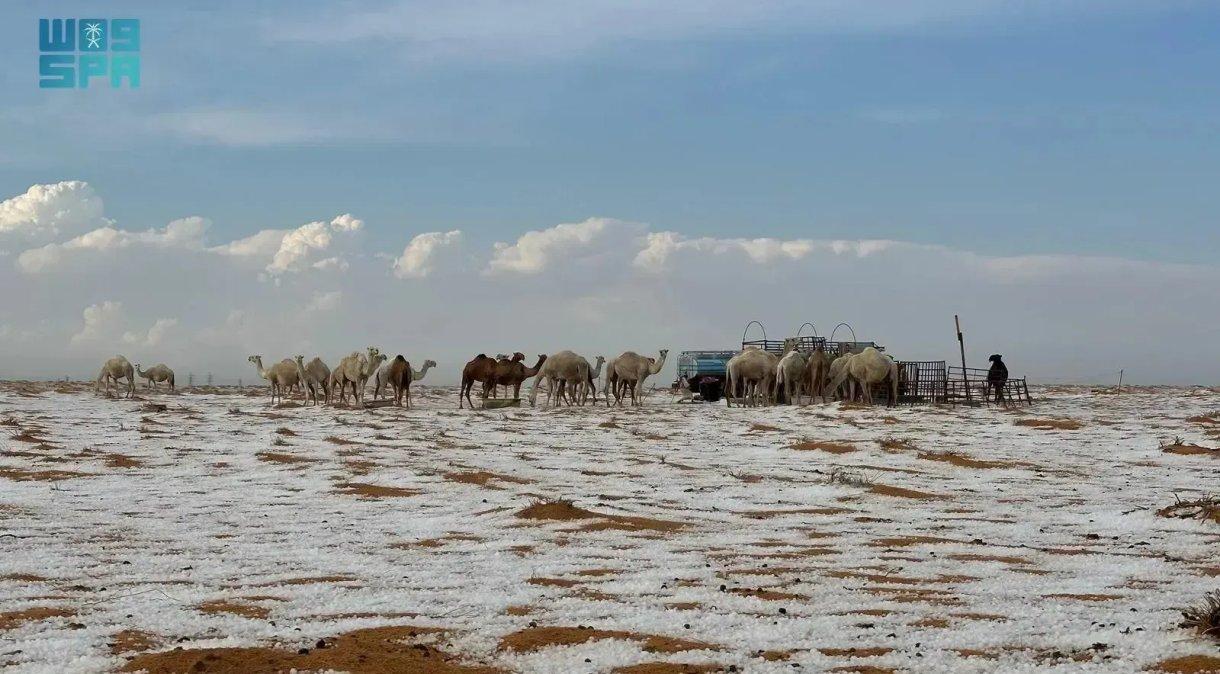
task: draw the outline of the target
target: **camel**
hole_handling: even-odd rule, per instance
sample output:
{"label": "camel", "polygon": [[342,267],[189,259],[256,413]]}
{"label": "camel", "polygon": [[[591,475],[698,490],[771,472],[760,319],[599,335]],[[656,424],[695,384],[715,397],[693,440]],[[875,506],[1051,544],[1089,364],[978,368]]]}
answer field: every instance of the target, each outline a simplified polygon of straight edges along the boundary
{"label": "camel", "polygon": [[[496,360],[481,353],[466,364],[463,369],[461,384],[459,391],[459,409],[461,409],[463,395],[473,410],[474,406],[470,398],[470,391],[476,381],[483,384],[481,398],[486,401],[489,387],[495,380]],[[517,353],[513,355],[524,359],[524,354]]]}
{"label": "camel", "polygon": [[306,366],[303,355],[296,355],[295,360],[295,366],[297,370],[299,380],[304,388],[307,404],[311,396],[315,405],[319,404],[318,397],[319,390],[323,393],[323,400],[326,404],[330,404],[330,384],[331,374],[330,370],[320,358],[315,357]]}
{"label": "camel", "polygon": [[606,379],[603,390],[606,400],[607,408],[611,405],[610,401],[612,390],[616,397],[618,397],[617,389],[618,385],[618,378],[615,372],[616,359],[613,358],[606,361]]}
{"label": "camel", "polygon": [[290,389],[295,384],[299,383],[299,377],[296,367],[296,362],[286,359],[275,364],[269,369],[264,369],[261,355],[252,355],[248,359],[256,368],[260,377],[268,381],[271,388],[271,404],[275,404],[277,395],[283,403],[285,391]]}
{"label": "camel", "polygon": [[379,376],[382,371],[386,373],[383,380],[379,385],[388,384],[392,390],[395,405],[402,406],[405,397],[407,408],[410,408],[410,386],[414,377],[414,372],[409,363],[400,353],[379,371]]}
{"label": "camel", "polygon": [[[613,372],[618,381],[618,387],[630,388],[632,405],[636,406],[640,405],[643,393],[643,384],[648,376],[660,372],[664,365],[668,353],[668,349],[660,349],[658,359],[648,358],[631,351],[625,352],[614,359]],[[616,390],[617,403],[621,406],[621,394]]]}
{"label": "camel", "polygon": [[146,387],[156,388],[157,383],[164,382],[168,384],[168,389],[172,391],[175,390],[175,376],[173,370],[163,364],[158,364],[146,371],[142,370],[141,365],[137,364],[133,367],[138,377],[146,379]]}
{"label": "camel", "polygon": [[596,357],[596,364],[589,374],[587,389],[582,394],[582,405],[586,402],[590,391],[593,396],[593,401],[596,405],[596,391],[595,380],[599,378],[603,366],[606,361],[605,357],[600,355]]}
{"label": "camel", "polygon": [[570,388],[571,398],[568,402],[569,406],[576,398],[578,386],[583,395],[590,380],[591,366],[585,358],[569,350],[564,350],[551,355],[540,363],[530,395],[530,406],[536,405],[537,394],[540,382],[545,380],[548,384],[547,405],[560,404],[565,400],[564,387]]}
{"label": "camel", "polygon": [[[380,399],[383,390],[390,390],[388,376],[392,360],[382,365],[377,371],[374,377],[374,400]],[[412,371],[412,381],[413,383],[423,379],[430,368],[437,367],[437,362],[429,359],[424,361],[422,369]]]}
{"label": "camel", "polygon": [[855,398],[854,387],[858,383],[861,388],[861,396],[866,404],[872,404],[872,385],[888,381],[890,388],[888,404],[893,405],[897,403],[899,376],[897,363],[891,358],[872,347],[868,347],[859,353],[845,357],[846,363],[832,383],[832,389],[837,387],[850,375],[849,386],[851,399]]}
{"label": "camel", "polygon": [[850,400],[854,391],[854,381],[852,381],[848,365],[855,354],[848,353],[834,357],[829,364],[827,371],[827,380],[826,389],[833,398]]}
{"label": "camel", "polygon": [[369,346],[367,350],[367,354],[356,351],[343,358],[332,372],[331,377],[331,386],[332,392],[338,390],[340,397],[340,402],[346,403],[346,388],[350,384],[356,405],[363,406],[365,385],[385,356],[375,347]]}
{"label": "camel", "polygon": [[494,384],[505,386],[507,393],[507,387],[511,386],[513,390],[513,399],[520,399],[520,387],[525,380],[535,376],[547,360],[548,356],[544,354],[539,354],[537,363],[531,368],[526,368],[522,360],[515,357],[523,354],[517,353],[507,366],[503,366],[498,361],[495,371]]}
{"label": "camel", "polygon": [[778,362],[775,374],[775,397],[777,397],[781,386],[783,388],[785,399],[788,404],[799,404],[799,398],[807,380],[805,376],[808,365],[805,356],[798,351],[793,350],[786,353]]}
{"label": "camel", "polygon": [[742,389],[742,406],[757,406],[761,395],[763,402],[770,402],[770,392],[780,358],[762,349],[752,348],[743,351],[730,359],[726,365],[726,405],[732,407],[732,399],[737,393],[739,384]]}
{"label": "camel", "polygon": [[134,369],[130,362],[122,355],[117,355],[105,362],[98,374],[95,386],[95,391],[98,386],[104,386],[108,395],[111,381],[114,381],[117,397],[119,379],[127,378],[126,393],[125,397],[130,398],[135,395],[135,374]]}
{"label": "camel", "polygon": [[809,355],[807,363],[807,379],[809,388],[810,402],[814,402],[819,395],[822,399],[822,403],[826,401],[826,388],[828,380],[828,371],[832,360],[821,346]]}

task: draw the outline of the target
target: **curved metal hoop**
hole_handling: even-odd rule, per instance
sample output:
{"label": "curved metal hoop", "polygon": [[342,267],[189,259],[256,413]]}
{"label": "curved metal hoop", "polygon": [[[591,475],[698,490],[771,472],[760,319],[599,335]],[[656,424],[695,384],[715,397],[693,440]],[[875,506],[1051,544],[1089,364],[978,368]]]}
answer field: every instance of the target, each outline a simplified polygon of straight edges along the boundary
{"label": "curved metal hoop", "polygon": [[765,328],[761,322],[756,320],[751,320],[745,327],[743,331],[742,340],[743,344],[746,340],[746,336],[750,327],[754,325],[758,325],[763,335],[763,340],[765,344],[767,336]]}
{"label": "curved metal hoop", "polygon": [[834,337],[837,331],[841,327],[846,327],[851,333],[853,343],[858,341],[854,332],[854,330],[849,324],[845,322],[840,322],[832,331],[829,341],[834,341]]}
{"label": "curved metal hoop", "polygon": [[815,326],[810,322],[806,322],[799,327],[796,335],[799,340],[800,337],[803,330],[806,326],[810,327],[812,332],[812,336],[816,338],[818,337],[817,331]]}

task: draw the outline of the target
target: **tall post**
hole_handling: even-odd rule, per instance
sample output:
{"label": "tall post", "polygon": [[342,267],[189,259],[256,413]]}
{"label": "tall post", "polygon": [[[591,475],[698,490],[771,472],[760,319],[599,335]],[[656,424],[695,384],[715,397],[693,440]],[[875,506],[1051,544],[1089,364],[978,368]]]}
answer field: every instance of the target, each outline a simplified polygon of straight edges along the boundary
{"label": "tall post", "polygon": [[1122,391],[1122,383],[1124,371],[1123,369],[1120,369],[1118,384],[1118,392],[1121,393]]}
{"label": "tall post", "polygon": [[971,404],[971,396],[968,373],[966,367],[966,361],[964,351],[964,339],[960,324],[959,316],[955,314],[954,318],[955,322],[956,333],[960,351],[963,375],[963,382],[965,389],[967,400],[967,404]]}

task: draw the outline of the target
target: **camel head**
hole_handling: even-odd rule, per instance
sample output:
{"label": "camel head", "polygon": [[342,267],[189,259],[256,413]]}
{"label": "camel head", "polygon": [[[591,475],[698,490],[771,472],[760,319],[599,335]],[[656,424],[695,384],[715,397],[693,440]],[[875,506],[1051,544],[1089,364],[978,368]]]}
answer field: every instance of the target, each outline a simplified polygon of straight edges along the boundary
{"label": "camel head", "polygon": [[[511,359],[514,363],[515,362],[525,361],[525,355],[520,352],[514,352],[514,353]],[[545,355],[541,357],[545,359]]]}
{"label": "camel head", "polygon": [[261,356],[257,355],[252,355],[248,357],[248,362],[257,365],[261,360]]}
{"label": "camel head", "polygon": [[428,359],[423,362],[423,368],[428,368],[437,367],[436,361]]}
{"label": "camel head", "polygon": [[303,364],[304,356],[302,355],[298,355],[296,356],[295,357],[295,361],[299,364]]}
{"label": "camel head", "polygon": [[1002,355],[998,354],[994,354],[989,357],[989,362],[994,362],[992,363],[1000,362],[1002,359]]}

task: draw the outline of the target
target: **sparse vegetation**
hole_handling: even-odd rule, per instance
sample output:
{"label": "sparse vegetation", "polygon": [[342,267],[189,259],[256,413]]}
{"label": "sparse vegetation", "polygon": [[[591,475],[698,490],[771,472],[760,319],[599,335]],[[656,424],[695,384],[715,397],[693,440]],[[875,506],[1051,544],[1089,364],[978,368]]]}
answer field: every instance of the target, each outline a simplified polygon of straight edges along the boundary
{"label": "sparse vegetation", "polygon": [[1160,516],[1170,518],[1208,520],[1220,523],[1220,500],[1215,497],[1206,497],[1188,501],[1183,501],[1175,494],[1175,503],[1156,512]]}
{"label": "sparse vegetation", "polygon": [[863,487],[872,486],[875,481],[871,478],[863,474],[836,467],[827,474],[825,480],[825,484],[837,484],[850,486]]}
{"label": "sparse vegetation", "polygon": [[1195,630],[1203,635],[1215,638],[1220,638],[1220,590],[1207,593],[1200,604],[1182,610],[1183,620],[1181,627]]}

